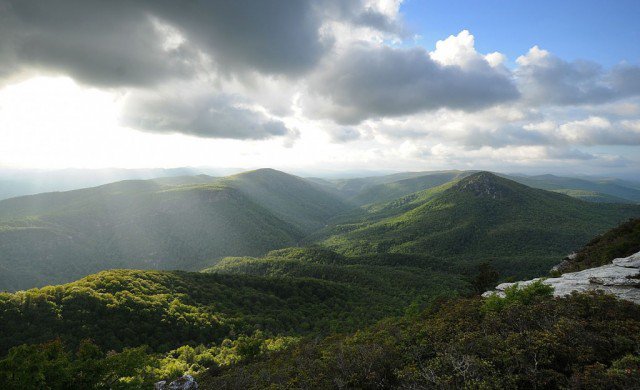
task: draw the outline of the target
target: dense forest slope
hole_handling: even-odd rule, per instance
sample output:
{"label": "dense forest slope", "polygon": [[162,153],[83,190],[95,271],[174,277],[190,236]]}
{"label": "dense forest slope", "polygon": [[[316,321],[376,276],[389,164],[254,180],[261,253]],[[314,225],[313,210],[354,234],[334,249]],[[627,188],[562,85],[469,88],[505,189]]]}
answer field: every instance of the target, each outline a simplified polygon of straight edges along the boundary
{"label": "dense forest slope", "polygon": [[303,232],[310,233],[325,226],[330,218],[353,207],[345,202],[342,198],[325,190],[320,186],[307,180],[272,169],[260,169],[223,178],[217,182],[236,189],[248,198],[260,205],[281,219],[291,224]]}
{"label": "dense forest slope", "polygon": [[289,248],[272,251],[260,258],[248,257],[232,257],[224,258],[214,266],[203,271],[209,273],[233,274],[283,278],[300,278],[315,279],[357,287],[368,295],[370,304],[370,313],[394,315],[402,314],[407,306],[424,304],[441,295],[449,296],[468,293],[470,287],[468,275],[457,273],[449,267],[440,266],[435,260],[412,256],[368,256],[346,257],[326,249],[315,247],[306,248]]}
{"label": "dense forest slope", "polygon": [[[451,275],[431,267],[428,256],[393,253],[348,256],[319,247],[278,249],[260,258],[226,258],[204,273],[119,270],[101,272],[69,284],[0,295],[0,381],[8,389],[22,389],[26,383],[35,388],[148,388],[159,379],[173,379],[186,373],[195,374],[202,389],[291,388],[569,388],[637,388],[640,384],[640,307],[602,294],[581,294],[553,299],[551,288],[539,282],[505,292],[505,298],[453,298],[458,294],[468,294],[471,281],[477,294],[494,281],[495,273],[485,266],[472,278]],[[621,241],[625,248],[639,243],[632,221],[601,236],[598,253],[617,253]],[[482,181],[460,182],[473,193],[488,194]],[[488,193],[491,199],[503,198],[515,186]],[[434,199],[448,190],[439,188],[422,197]],[[374,320],[394,315],[370,327]],[[457,183],[446,188],[460,190]]]}
{"label": "dense forest slope", "polygon": [[640,206],[628,205],[587,203],[561,194],[531,188],[487,172],[480,172],[462,179],[407,196],[385,204],[368,206],[366,215],[350,221],[343,221],[325,231],[324,244],[344,254],[353,255],[380,253],[426,254],[435,257],[453,259],[459,262],[474,262],[496,260],[495,265],[508,274],[530,277],[544,272],[566,253],[585,244],[588,239],[629,218],[640,216]]}
{"label": "dense forest slope", "polygon": [[164,351],[185,344],[214,343],[243,334],[250,335],[258,330],[277,335],[325,334],[338,331],[354,330],[387,316],[402,314],[411,303],[423,304],[438,296],[450,296],[467,291],[467,284],[463,277],[405,267],[315,265],[304,260],[308,256],[317,257],[317,253],[297,249],[298,253],[275,253],[264,260],[279,262],[272,268],[249,262],[241,269],[234,269],[234,262],[227,259],[225,264],[203,273],[175,271],[151,271],[121,270],[103,271],[72,283],[12,293],[0,293],[0,357],[15,345],[43,342],[59,338],[67,345],[75,347],[84,339],[89,339],[106,350],[147,345],[156,351]]}
{"label": "dense forest slope", "polygon": [[0,355],[4,355],[11,347],[25,343],[36,343],[59,338],[67,345],[76,346],[84,339],[91,339],[99,346],[107,350],[146,345],[157,351],[164,351],[184,344],[213,343],[241,334],[251,334],[257,330],[279,334],[298,334],[346,330],[371,322],[372,318],[365,310],[368,303],[364,292],[347,285],[307,279],[261,278],[246,276],[220,275],[171,271],[111,270],[98,273],[68,284],[12,293],[0,293]]}
{"label": "dense forest slope", "polygon": [[282,349],[302,335],[320,335],[354,330],[372,323],[390,313],[378,310],[367,291],[354,285],[303,278],[280,278],[160,271],[111,270],[98,273],[69,284],[12,293],[0,293],[0,383],[3,390],[36,388],[79,389],[107,388],[130,389],[151,388],[154,381],[231,363],[260,354],[262,350]]}
{"label": "dense forest slope", "polygon": [[0,289],[13,290],[69,281],[100,270],[114,268],[168,269],[200,269],[205,264],[223,256],[259,255],[273,249],[295,245],[310,231],[324,226],[330,217],[351,207],[339,199],[306,180],[277,171],[265,169],[219,179],[204,175],[119,182],[87,189],[14,198],[0,201],[0,269],[5,270],[0,277]]}
{"label": "dense forest slope", "polygon": [[364,189],[350,200],[359,205],[363,205],[377,203],[385,203],[404,196],[420,191],[439,186],[454,180],[461,179],[474,173],[470,171],[448,171],[432,173],[426,175],[399,180],[388,183],[383,183],[364,188]]}
{"label": "dense forest slope", "polygon": [[286,350],[249,364],[241,364],[222,371],[212,370],[199,378],[202,389],[259,389],[318,388],[441,389],[484,388],[490,389],[581,388],[632,389],[640,386],[640,357],[637,352],[640,345],[640,306],[602,295],[578,295],[554,300],[546,290],[530,288],[521,293],[501,299],[499,303],[483,301],[479,298],[440,302],[419,315],[384,321],[376,326],[347,337],[335,337],[320,341],[306,340]]}
{"label": "dense forest slope", "polygon": [[580,271],[585,269],[604,265],[610,263],[613,258],[621,258],[629,256],[640,251],[640,219],[632,219],[609,231],[591,240],[580,250],[568,257],[556,267],[559,272],[569,272]]}
{"label": "dense forest slope", "polygon": [[[452,299],[439,300],[419,314],[411,313],[401,318],[389,319],[349,336],[332,337],[323,340],[305,339],[288,349],[256,359],[248,364],[234,364],[222,370],[211,370],[198,377],[203,389],[316,388],[478,388],[506,389],[555,388],[592,388],[627,389],[640,387],[640,306],[599,293],[575,294],[561,298],[553,298],[553,289],[537,281],[523,288],[507,289],[503,297]],[[598,255],[599,262],[610,262],[621,253],[627,253],[640,244],[640,237],[637,233],[638,219],[623,224],[598,237],[577,253]]]}

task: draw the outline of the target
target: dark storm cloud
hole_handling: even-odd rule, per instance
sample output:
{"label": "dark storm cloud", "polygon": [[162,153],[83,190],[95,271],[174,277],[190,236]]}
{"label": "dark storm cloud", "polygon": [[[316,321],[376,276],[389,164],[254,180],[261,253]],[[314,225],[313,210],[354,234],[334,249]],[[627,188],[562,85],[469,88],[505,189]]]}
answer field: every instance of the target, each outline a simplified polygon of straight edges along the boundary
{"label": "dark storm cloud", "polygon": [[[0,57],[5,77],[24,68],[61,72],[88,83],[104,86],[149,85],[168,78],[183,77],[194,73],[201,64],[201,54],[208,55],[222,72],[252,71],[290,76],[299,75],[313,68],[332,43],[331,38],[323,39],[320,28],[326,19],[363,19],[355,22],[373,24],[381,28],[391,28],[395,25],[377,11],[363,8],[361,1],[342,2],[335,0],[301,0],[293,1],[271,0],[252,1],[248,0],[202,0],[198,1],[156,0],[127,1],[75,0],[46,1],[40,0],[0,0]],[[166,47],[166,33],[157,27],[166,24],[184,37],[185,41],[172,47]]]}
{"label": "dark storm cloud", "polygon": [[[165,85],[196,80],[200,75],[213,73],[234,74],[253,72],[290,78],[299,76],[312,70],[331,46],[333,37],[322,35],[321,28],[327,19],[391,30],[398,27],[387,16],[365,6],[362,1],[314,0],[283,1],[279,0],[212,0],[190,1],[148,0],[133,1],[69,0],[52,1],[32,0],[0,0],[0,82],[16,75],[49,74],[64,74],[84,83],[101,87],[135,87],[139,90],[159,88]],[[208,85],[209,93],[188,94],[179,101],[167,96],[148,99],[149,94],[136,94],[128,100],[122,120],[130,126],[152,132],[179,132],[206,137],[256,139],[295,134],[280,121],[269,119],[264,113],[238,106]],[[181,91],[173,91],[169,96],[175,96]]]}
{"label": "dark storm cloud", "polygon": [[[460,65],[446,65],[433,59],[423,47],[399,48],[350,42],[351,37],[332,36],[329,22],[340,22],[352,27],[366,27],[405,37],[401,16],[384,14],[364,0],[259,0],[170,0],[0,0],[0,85],[15,76],[38,74],[63,74],[90,85],[140,92],[129,96],[122,120],[126,125],[151,132],[179,132],[204,137],[246,139],[262,139],[277,136],[293,137],[296,132],[259,109],[254,109],[248,96],[230,98],[228,87],[234,83],[248,85],[250,80],[277,80],[293,90],[283,101],[293,101],[294,92],[298,92],[305,116],[332,120],[341,124],[356,124],[367,119],[402,116],[438,109],[474,111],[514,101],[523,106],[599,104],[640,95],[640,67],[625,63],[607,71],[595,63],[583,61],[567,62],[537,47],[518,59],[518,66],[513,72],[501,66],[492,67],[472,46],[474,60]],[[547,132],[524,129],[516,123],[502,128],[470,131],[461,143],[471,147],[482,145],[539,145],[557,142],[591,144],[638,143],[638,131],[628,126],[562,128],[569,136],[551,135]],[[358,128],[342,127],[330,133],[333,142],[346,142],[362,138]],[[220,75],[244,76],[230,82]],[[157,96],[150,92],[162,90]]]}
{"label": "dark storm cloud", "polygon": [[146,131],[157,133],[180,133],[207,138],[252,139],[264,139],[276,136],[296,136],[296,131],[288,129],[282,121],[273,119],[261,112],[243,106],[230,97],[226,96],[213,96],[206,94],[185,97],[177,95],[169,96],[135,96],[130,99],[121,118],[122,124]]}
{"label": "dark storm cloud", "polygon": [[375,47],[357,46],[340,55],[335,61],[330,61],[316,76],[311,79],[309,92],[312,97],[307,103],[306,108],[310,115],[328,116],[341,123],[357,123],[368,118],[405,115],[427,110],[442,108],[460,109],[470,111],[488,107],[496,104],[513,100],[518,97],[518,91],[507,75],[494,69],[487,62],[479,63],[471,69],[464,69],[458,66],[445,66],[433,61],[423,48],[399,49],[387,47]]}
{"label": "dark storm cloud", "polygon": [[163,35],[154,25],[147,11],[136,2],[74,1],[0,1],[2,20],[0,27],[0,60],[6,68],[5,73],[12,71],[16,72],[31,68],[70,75],[74,79],[101,86],[148,85],[171,77],[182,76],[193,72],[193,51],[184,45],[170,50],[163,49]]}
{"label": "dark storm cloud", "polygon": [[273,74],[298,74],[313,67],[331,42],[323,42],[318,32],[322,22],[312,1],[247,0],[215,1],[184,2],[174,1],[153,1],[148,5],[151,11],[170,23],[179,27],[195,44],[211,53],[216,62],[228,70],[236,68],[257,70],[261,72]]}

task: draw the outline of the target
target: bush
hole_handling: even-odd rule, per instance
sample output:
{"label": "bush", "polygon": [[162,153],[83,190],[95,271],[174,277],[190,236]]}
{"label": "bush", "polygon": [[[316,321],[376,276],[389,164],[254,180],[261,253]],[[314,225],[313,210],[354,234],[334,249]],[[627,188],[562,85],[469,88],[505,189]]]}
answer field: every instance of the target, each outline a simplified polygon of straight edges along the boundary
{"label": "bush", "polygon": [[486,298],[482,307],[485,312],[497,312],[501,311],[505,308],[517,305],[528,305],[545,298],[552,297],[554,289],[551,285],[544,284],[542,280],[537,280],[527,285],[522,287],[517,283],[505,289],[504,293],[504,297],[494,294]]}

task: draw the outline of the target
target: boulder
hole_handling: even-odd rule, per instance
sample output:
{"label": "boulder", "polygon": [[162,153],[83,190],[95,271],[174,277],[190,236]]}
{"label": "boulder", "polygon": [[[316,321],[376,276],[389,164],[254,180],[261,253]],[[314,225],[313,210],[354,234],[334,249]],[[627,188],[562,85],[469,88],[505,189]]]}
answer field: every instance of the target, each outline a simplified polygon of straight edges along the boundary
{"label": "boulder", "polygon": [[155,383],[154,388],[156,390],[198,390],[198,385],[194,378],[190,375],[184,375],[184,376],[173,381],[167,385],[167,381],[160,381]]}

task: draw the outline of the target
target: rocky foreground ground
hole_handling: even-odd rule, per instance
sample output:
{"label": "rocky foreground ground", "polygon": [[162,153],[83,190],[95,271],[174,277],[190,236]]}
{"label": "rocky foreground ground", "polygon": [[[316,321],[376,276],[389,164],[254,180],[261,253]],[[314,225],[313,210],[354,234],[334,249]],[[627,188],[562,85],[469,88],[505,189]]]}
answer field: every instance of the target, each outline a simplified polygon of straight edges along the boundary
{"label": "rocky foreground ground", "polygon": [[554,287],[554,296],[563,296],[571,294],[572,292],[601,291],[635,303],[640,305],[640,251],[628,257],[615,259],[609,264],[577,272],[565,273],[559,277],[551,278],[537,278],[532,280],[500,284],[494,290],[486,292],[482,295],[486,297],[496,294],[503,297],[506,289],[514,285],[525,286],[539,280],[548,285]]}

